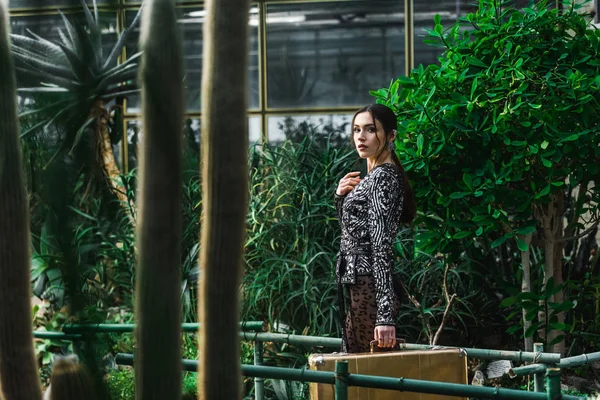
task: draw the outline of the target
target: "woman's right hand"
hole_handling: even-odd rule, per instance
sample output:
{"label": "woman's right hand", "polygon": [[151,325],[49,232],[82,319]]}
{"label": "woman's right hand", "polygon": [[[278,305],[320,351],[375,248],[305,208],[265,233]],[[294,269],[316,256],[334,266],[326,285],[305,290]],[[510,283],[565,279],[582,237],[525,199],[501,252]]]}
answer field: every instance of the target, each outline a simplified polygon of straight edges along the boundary
{"label": "woman's right hand", "polygon": [[360,181],[360,176],[359,178],[360,173],[359,171],[355,171],[347,174],[340,180],[336,192],[336,194],[340,196],[344,196],[354,189],[354,188]]}

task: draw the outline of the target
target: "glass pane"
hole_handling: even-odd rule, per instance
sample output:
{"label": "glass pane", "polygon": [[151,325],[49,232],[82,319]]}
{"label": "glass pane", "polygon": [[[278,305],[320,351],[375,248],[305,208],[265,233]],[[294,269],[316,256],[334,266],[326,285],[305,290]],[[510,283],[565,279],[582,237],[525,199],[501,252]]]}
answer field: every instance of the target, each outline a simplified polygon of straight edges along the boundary
{"label": "glass pane", "polygon": [[[33,9],[46,8],[56,6],[80,6],[80,1],[76,0],[9,0],[9,9],[20,9],[24,8]],[[116,4],[116,0],[97,0],[97,4]],[[91,8],[93,2],[87,1]]]}
{"label": "glass pane", "polygon": [[250,147],[260,141],[261,137],[261,116],[249,116],[249,122],[248,126],[249,130],[249,145]]}
{"label": "glass pane", "polygon": [[435,15],[439,14],[444,28],[448,28],[462,17],[477,10],[477,6],[473,0],[445,0],[436,2],[415,2],[414,9],[415,54],[415,66],[422,64],[425,66],[437,62],[437,58],[442,54],[444,48],[437,45],[426,44],[422,41],[429,39],[425,30],[431,30],[435,27],[434,19]]}
{"label": "glass pane", "polygon": [[[200,145],[201,123],[200,118],[186,118],[183,127],[183,167],[184,171],[199,170]],[[127,123],[127,143],[128,167],[130,171],[138,166],[138,145],[141,141],[143,137],[142,125],[140,120],[129,120]],[[248,122],[250,147],[260,139],[260,117],[256,116],[250,116]]]}
{"label": "glass pane", "polygon": [[276,4],[267,6],[267,75],[268,107],[357,106],[374,102],[368,91],[389,85],[390,80],[404,72],[404,2],[396,0],[365,0],[358,1]]}
{"label": "glass pane", "polygon": [[[11,33],[32,37],[28,30],[53,43],[62,43],[59,34],[59,30],[66,32],[63,20],[59,14],[52,14],[50,15],[39,15],[10,17]],[[102,36],[103,57],[107,57],[118,38],[117,34],[116,13],[108,12],[99,13]],[[83,12],[77,13],[67,14],[67,18],[74,24],[85,24],[85,19]]]}
{"label": "glass pane", "polygon": [[[183,44],[186,72],[186,98],[188,111],[200,111],[200,99],[202,64],[202,33],[204,17],[204,11],[200,8],[179,8],[179,21],[183,34]],[[258,108],[259,104],[258,63],[258,26],[250,26],[250,32],[248,77],[249,97],[249,108]],[[127,55],[131,55],[138,51],[139,25],[134,31],[127,43],[126,48]],[[132,113],[140,113],[139,96],[128,96],[127,112]],[[131,23],[135,17],[137,11],[127,11],[126,16],[127,26]]]}
{"label": "glass pane", "polygon": [[268,141],[272,144],[280,144],[287,139],[296,142],[302,141],[304,137],[310,134],[323,137],[330,136],[336,146],[350,146],[350,123],[354,114],[315,114],[313,115],[300,115],[278,116],[272,116],[268,118]]}

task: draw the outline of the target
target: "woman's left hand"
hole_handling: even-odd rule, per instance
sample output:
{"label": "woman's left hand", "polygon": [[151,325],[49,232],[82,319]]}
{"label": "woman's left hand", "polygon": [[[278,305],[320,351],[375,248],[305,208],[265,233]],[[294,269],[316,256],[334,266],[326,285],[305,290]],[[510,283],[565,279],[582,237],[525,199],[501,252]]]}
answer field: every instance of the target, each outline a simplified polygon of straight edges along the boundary
{"label": "woman's left hand", "polygon": [[391,347],[395,346],[396,342],[396,330],[395,326],[391,325],[381,325],[376,327],[375,326],[374,335],[374,339],[378,341],[378,347]]}

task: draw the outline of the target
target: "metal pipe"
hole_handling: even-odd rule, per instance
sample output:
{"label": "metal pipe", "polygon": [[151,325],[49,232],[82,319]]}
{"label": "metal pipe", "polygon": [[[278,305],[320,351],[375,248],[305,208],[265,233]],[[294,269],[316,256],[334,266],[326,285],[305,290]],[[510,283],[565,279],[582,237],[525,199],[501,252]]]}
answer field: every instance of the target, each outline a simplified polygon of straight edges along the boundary
{"label": "metal pipe", "polygon": [[[544,392],[544,374],[542,372],[534,374],[534,391],[537,392]],[[534,343],[533,348],[534,346],[534,352],[539,353],[543,353],[544,349],[544,347],[543,343]]]}
{"label": "metal pipe", "polygon": [[[263,341],[256,341],[254,345],[254,365],[259,366],[263,365]],[[255,400],[264,400],[264,378],[260,377],[255,377]]]}
{"label": "metal pipe", "polygon": [[[331,384],[335,384],[334,372],[315,371],[304,369],[295,369],[276,367],[248,365],[242,364],[241,369],[244,376],[298,381]],[[134,358],[132,354],[118,353],[115,358],[116,364],[134,366]],[[198,361],[194,360],[182,360],[182,364],[183,370],[190,372],[196,372],[198,368]]]}
{"label": "metal pipe", "polygon": [[[542,362],[550,364],[554,364],[560,362],[560,353],[546,353],[513,351],[491,350],[484,349],[460,348],[468,357],[481,359],[496,360],[509,360],[517,362]],[[270,333],[267,332],[259,333],[240,332],[240,339],[249,341],[258,340],[265,342],[284,343],[295,345],[316,346],[339,348],[341,345],[341,338],[330,338],[311,336]],[[431,346],[429,345],[404,343],[399,345],[400,350],[415,350],[446,349],[459,348],[448,346]]]}
{"label": "metal pipe", "polygon": [[257,341],[279,343],[285,343],[293,345],[318,346],[332,348],[337,348],[341,347],[341,338],[334,338],[310,336],[285,334],[270,333],[266,332],[262,333],[246,332],[240,332],[240,339],[247,341]]}
{"label": "metal pipe", "polygon": [[349,375],[348,370],[348,360],[336,360],[335,365],[335,400],[348,400],[348,379]]}
{"label": "metal pipe", "polygon": [[[68,333],[132,333],[135,329],[136,324],[67,324],[63,326],[63,332]],[[267,328],[266,322],[260,321],[242,321],[238,324],[241,330],[256,331],[261,331]],[[182,323],[182,332],[197,332],[199,328],[199,323]]]}
{"label": "metal pipe", "polygon": [[[430,381],[410,379],[373,376],[358,374],[348,374],[348,385],[419,393],[423,393],[463,397],[472,397],[501,399],[548,400],[547,394],[510,389],[472,386],[463,384]],[[242,365],[242,375],[249,377],[257,377],[329,384],[334,385],[336,380],[334,372],[314,371],[304,369],[294,369],[278,367],[247,365]],[[133,365],[133,355],[119,353],[116,357],[116,364]],[[182,360],[184,371],[196,371],[199,363],[195,360]],[[570,400],[580,400],[586,397],[563,395],[561,399]]]}
{"label": "metal pipe", "polygon": [[414,0],[404,0],[405,16],[404,26],[405,40],[405,71],[403,75],[410,76],[411,72],[414,67],[414,43],[415,39],[414,34]]}
{"label": "metal pipe", "polygon": [[[531,364],[523,366],[509,369],[508,374],[511,378],[515,378],[519,376],[524,376],[542,373],[543,374],[549,366],[545,364]],[[554,365],[556,364],[551,364]]]}
{"label": "metal pipe", "polygon": [[[478,386],[473,386],[462,384],[398,378],[380,377],[376,377],[359,374],[351,374],[349,377],[349,385],[354,386],[377,388],[391,390],[398,390],[406,392],[422,393],[461,397],[501,399],[521,399],[525,400],[530,399],[547,399],[546,393],[538,393],[519,390]],[[581,397],[573,396],[565,396],[564,399],[582,399]]]}
{"label": "metal pipe", "polygon": [[43,339],[60,340],[73,341],[82,340],[82,336],[78,334],[66,334],[62,332],[48,331],[33,331],[34,338]]}
{"label": "metal pipe", "polygon": [[[496,360],[508,360],[516,362],[539,362],[553,364],[560,362],[562,356],[558,353],[540,353],[532,352],[512,351],[494,350],[471,348],[459,348],[466,353],[468,357],[481,359]],[[400,349],[413,350],[440,349],[449,349],[456,348],[458,347],[446,346],[434,346],[418,344],[410,344],[400,344]]]}
{"label": "metal pipe", "polygon": [[559,400],[567,396],[562,396],[561,391],[560,368],[548,368],[546,375],[547,399],[550,400]]}
{"label": "metal pipe", "polygon": [[[550,363],[561,369],[568,368],[572,368],[588,364],[593,361],[600,360],[600,352],[593,352],[595,353],[584,354],[563,359],[556,363]],[[510,369],[508,373],[513,378],[517,376],[531,375],[537,373],[544,373],[548,367],[548,366],[542,363],[539,363]]]}
{"label": "metal pipe", "polygon": [[593,352],[595,353],[584,354],[576,356],[565,358],[561,360],[557,366],[561,368],[571,368],[580,366],[588,364],[594,361],[600,360],[600,352]]}

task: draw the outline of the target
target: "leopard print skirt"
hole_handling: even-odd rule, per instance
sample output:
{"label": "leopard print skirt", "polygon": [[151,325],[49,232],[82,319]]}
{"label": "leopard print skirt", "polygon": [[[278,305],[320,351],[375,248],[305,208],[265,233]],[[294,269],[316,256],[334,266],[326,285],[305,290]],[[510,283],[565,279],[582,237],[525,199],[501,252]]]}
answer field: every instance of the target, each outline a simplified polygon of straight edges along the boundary
{"label": "leopard print skirt", "polygon": [[[377,309],[374,280],[371,275],[356,276],[355,284],[345,286],[348,290],[350,299],[350,305],[345,319],[342,351],[348,353],[357,353],[370,352],[370,343],[374,338],[374,334]],[[398,309],[398,304],[396,304],[396,313]]]}

